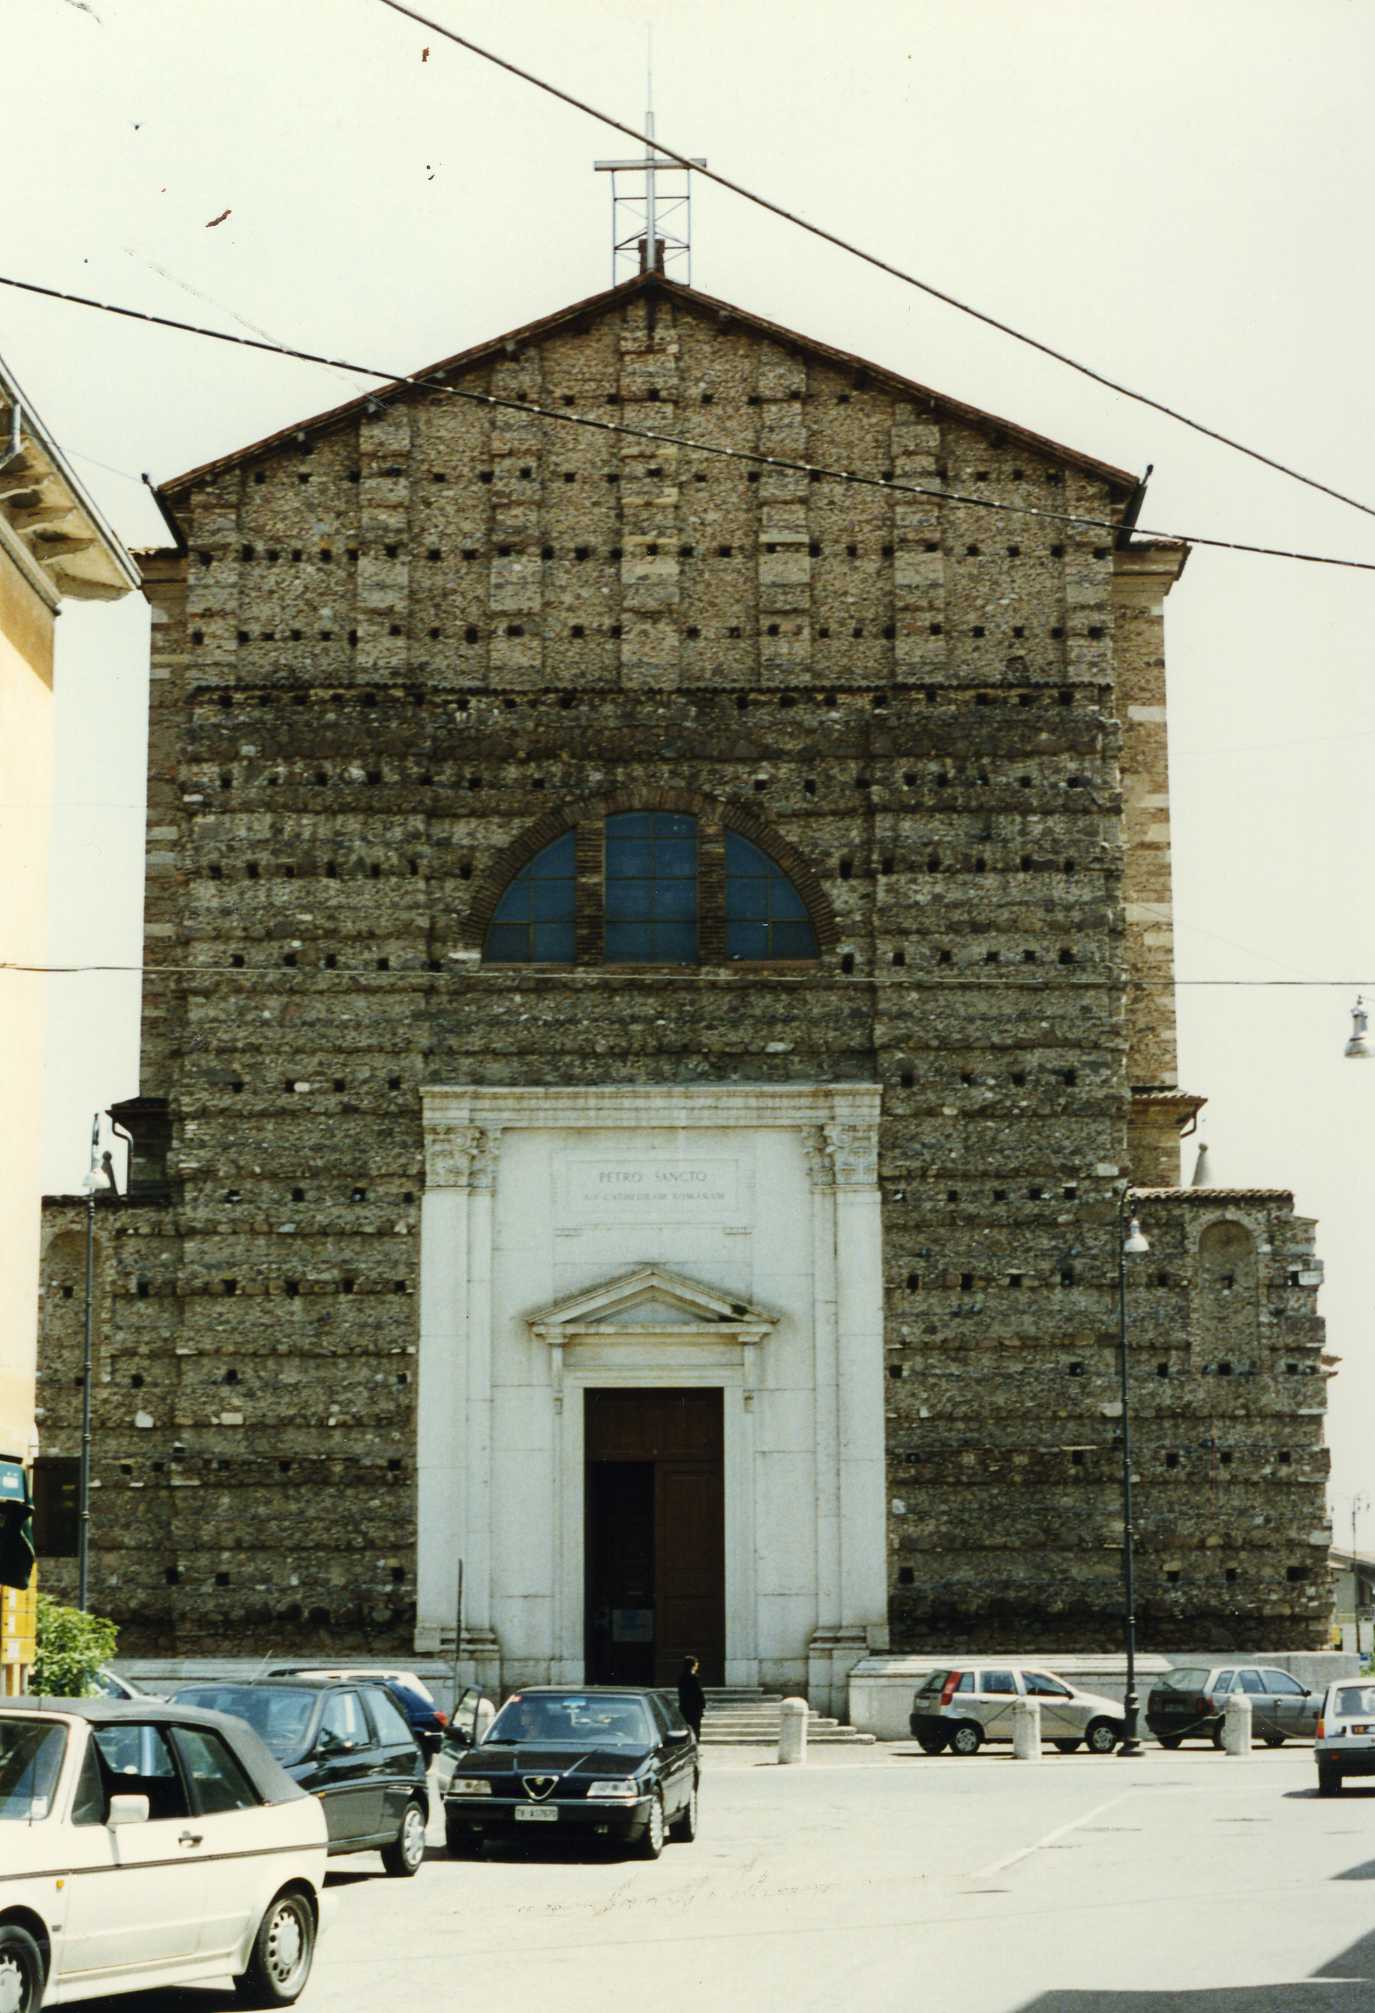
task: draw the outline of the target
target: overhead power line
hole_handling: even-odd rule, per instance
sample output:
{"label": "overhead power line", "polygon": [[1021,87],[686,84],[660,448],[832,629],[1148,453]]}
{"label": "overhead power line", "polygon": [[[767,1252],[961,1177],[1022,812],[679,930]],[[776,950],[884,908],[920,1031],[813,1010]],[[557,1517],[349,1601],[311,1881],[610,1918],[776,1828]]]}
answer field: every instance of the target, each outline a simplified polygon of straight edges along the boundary
{"label": "overhead power line", "polygon": [[1089,379],[1299,483],[1372,517],[1375,507],[1299,471],[1178,410],[1119,381],[824,228],[620,120],[398,0],[381,0],[381,4],[575,109],[595,119],[777,217]]}
{"label": "overhead power line", "polygon": [[[399,981],[426,983],[438,978],[463,978],[494,969],[477,958],[466,958],[440,971],[422,969],[381,971],[366,965],[350,968],[207,965],[80,964],[56,966],[0,961],[0,972],[40,976],[133,975],[176,978],[191,984],[207,978],[229,976],[237,981],[344,982],[355,988],[360,981],[388,985]],[[1211,979],[1173,979],[1163,986],[1160,981],[1128,978],[1067,978],[1058,973],[1035,978],[1007,974],[993,979],[965,974],[942,980],[872,973],[868,975],[844,974],[845,984],[892,985],[905,991],[1030,990],[1142,990],[1154,993],[1185,988],[1375,990],[1375,979]],[[626,975],[604,965],[563,967],[501,966],[505,976],[543,981],[552,978],[615,978]],[[665,967],[633,975],[637,981],[654,984],[714,982],[733,967],[676,969]],[[769,985],[800,984],[816,987],[817,974],[771,970],[758,976]]]}
{"label": "overhead power line", "polygon": [[[464,389],[446,382],[443,377],[397,373],[261,339],[210,328],[0,274],[0,285],[158,327],[379,380],[379,395],[394,386],[407,386],[490,408],[505,409],[572,427],[624,436],[726,460],[801,473],[817,479],[911,495],[968,508],[1119,534],[1123,527],[1117,520],[1018,504],[749,450],[729,447],[492,394]],[[1131,528],[1138,537],[1350,570],[1375,572],[1375,561],[1365,561],[1187,533],[1137,526]]]}

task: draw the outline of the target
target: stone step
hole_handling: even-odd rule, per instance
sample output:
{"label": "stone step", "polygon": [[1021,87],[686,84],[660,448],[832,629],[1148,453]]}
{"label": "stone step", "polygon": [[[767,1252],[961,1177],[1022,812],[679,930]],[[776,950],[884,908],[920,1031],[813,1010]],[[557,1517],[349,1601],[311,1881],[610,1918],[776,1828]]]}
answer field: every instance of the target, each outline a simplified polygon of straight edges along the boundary
{"label": "stone step", "polygon": [[[776,1747],[778,1743],[777,1731],[771,1733],[742,1731],[725,1733],[711,1731],[704,1723],[701,1742],[702,1746]],[[836,1727],[816,1733],[808,1732],[808,1745],[836,1745],[853,1746],[874,1744],[875,1736],[846,1727]]]}
{"label": "stone step", "polygon": [[[701,1734],[702,1744],[716,1746],[777,1746],[780,1731],[782,1699],[778,1696],[758,1695],[747,1701],[733,1699],[725,1703],[709,1693]],[[807,1736],[809,1744],[834,1745],[872,1745],[874,1736],[860,1733],[830,1716],[808,1711]]]}
{"label": "stone step", "polygon": [[[703,1724],[724,1731],[758,1728],[766,1731],[770,1729],[777,1730],[781,1722],[781,1715],[744,1713],[724,1714],[708,1712],[704,1717]],[[842,1723],[833,1718],[812,1714],[808,1715],[808,1725],[811,1730],[835,1726]]]}

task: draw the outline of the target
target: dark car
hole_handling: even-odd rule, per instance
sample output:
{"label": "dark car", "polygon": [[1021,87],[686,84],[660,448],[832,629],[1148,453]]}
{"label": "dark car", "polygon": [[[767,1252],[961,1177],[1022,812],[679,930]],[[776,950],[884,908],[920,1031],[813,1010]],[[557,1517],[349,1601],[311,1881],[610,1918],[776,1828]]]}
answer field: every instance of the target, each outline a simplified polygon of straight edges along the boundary
{"label": "dark car", "polygon": [[382,1684],[405,1716],[422,1751],[430,1758],[439,1752],[448,1717],[438,1707],[432,1694],[422,1680],[412,1672],[382,1665],[367,1666],[281,1663],[273,1665],[262,1674],[269,1676],[303,1676]]}
{"label": "dark car", "polygon": [[173,1695],[177,1702],[237,1716],[254,1730],[290,1776],[321,1801],[328,1827],[329,1855],[379,1849],[389,1875],[411,1877],[423,1862],[429,1806],[425,1761],[408,1724],[382,1684],[297,1677],[182,1684]]}
{"label": "dark car", "polygon": [[635,1847],[643,1857],[658,1858],[667,1836],[687,1843],[697,1833],[699,1764],[695,1738],[672,1704],[647,1687],[528,1688],[510,1696],[481,1741],[457,1762],[443,1801],[448,1851],[455,1857],[475,1858],[489,1837],[571,1836],[580,1840],[616,1841]]}
{"label": "dark car", "polygon": [[1323,1695],[1308,1690],[1288,1673],[1275,1667],[1235,1663],[1229,1666],[1179,1666],[1158,1678],[1147,1696],[1145,1719],[1148,1729],[1163,1746],[1176,1749],[1184,1739],[1207,1739],[1221,1748],[1227,1697],[1236,1688],[1246,1693],[1251,1699],[1253,1736],[1275,1748],[1291,1737],[1313,1738]]}

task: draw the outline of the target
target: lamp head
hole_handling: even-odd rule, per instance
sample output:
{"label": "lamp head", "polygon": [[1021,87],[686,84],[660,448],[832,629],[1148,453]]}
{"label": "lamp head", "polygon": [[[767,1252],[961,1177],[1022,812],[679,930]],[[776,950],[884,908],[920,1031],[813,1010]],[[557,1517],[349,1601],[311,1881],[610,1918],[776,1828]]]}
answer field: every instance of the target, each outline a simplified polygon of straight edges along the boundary
{"label": "lamp head", "polygon": [[1123,1244],[1123,1251],[1128,1254],[1148,1254],[1151,1248],[1146,1236],[1142,1233],[1138,1219],[1133,1215],[1130,1220]]}
{"label": "lamp head", "polygon": [[1371,1058],[1372,1052],[1367,1039],[1368,1019],[1362,996],[1358,995],[1355,1005],[1352,1010],[1352,1033],[1345,1046],[1344,1053],[1346,1059],[1358,1060]]}

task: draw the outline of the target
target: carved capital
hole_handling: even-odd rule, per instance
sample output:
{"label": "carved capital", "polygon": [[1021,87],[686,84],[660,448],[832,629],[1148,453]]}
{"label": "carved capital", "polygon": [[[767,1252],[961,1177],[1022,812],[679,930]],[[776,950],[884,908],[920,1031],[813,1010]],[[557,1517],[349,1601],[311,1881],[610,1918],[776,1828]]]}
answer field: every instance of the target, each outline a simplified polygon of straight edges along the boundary
{"label": "carved capital", "polygon": [[835,1172],[824,1130],[818,1126],[807,1128],[802,1137],[803,1151],[810,1185],[814,1189],[828,1189],[834,1186]]}
{"label": "carved capital", "polygon": [[426,1176],[429,1187],[465,1187],[490,1185],[490,1174],[484,1182],[482,1176],[492,1155],[487,1135],[480,1127],[453,1123],[441,1123],[426,1129]]}
{"label": "carved capital", "polygon": [[824,1124],[825,1150],[833,1165],[835,1185],[839,1187],[873,1187],[877,1185],[878,1167],[878,1143],[877,1128],[873,1126],[833,1122]]}
{"label": "carved capital", "polygon": [[470,1186],[476,1190],[491,1191],[495,1189],[501,1138],[501,1128],[490,1128],[478,1132],[477,1145],[472,1157]]}

